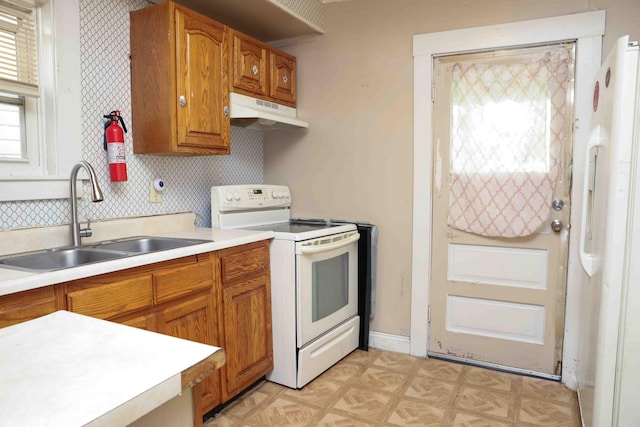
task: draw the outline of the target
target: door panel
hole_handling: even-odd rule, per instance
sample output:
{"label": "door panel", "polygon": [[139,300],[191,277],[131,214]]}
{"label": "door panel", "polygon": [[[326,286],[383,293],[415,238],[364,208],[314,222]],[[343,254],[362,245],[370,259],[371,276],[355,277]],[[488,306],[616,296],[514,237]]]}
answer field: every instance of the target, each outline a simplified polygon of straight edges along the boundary
{"label": "door panel", "polygon": [[[573,46],[562,45],[505,51],[469,54],[438,58],[435,62],[434,141],[432,276],[430,292],[430,354],[504,366],[549,375],[558,375],[562,353],[566,267],[568,252],[572,103],[571,97]],[[555,198],[564,201],[560,210],[550,208]],[[553,220],[561,221],[558,231],[552,231]]]}
{"label": "door panel", "polygon": [[[547,283],[546,275],[548,260],[548,251],[536,249],[523,249],[489,246],[454,244],[449,244],[448,249],[448,280],[460,282],[467,282],[492,285],[512,286],[536,289],[546,289]],[[500,264],[500,270],[494,267]]]}

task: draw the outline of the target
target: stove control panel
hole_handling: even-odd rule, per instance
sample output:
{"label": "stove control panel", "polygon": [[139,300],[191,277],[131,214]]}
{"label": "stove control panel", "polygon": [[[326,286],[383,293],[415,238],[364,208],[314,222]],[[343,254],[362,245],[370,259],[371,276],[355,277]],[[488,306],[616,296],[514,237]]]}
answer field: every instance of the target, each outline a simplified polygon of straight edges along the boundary
{"label": "stove control panel", "polygon": [[269,185],[263,184],[261,185],[233,185],[212,187],[211,192],[212,214],[219,212],[246,211],[271,208],[290,208],[291,204],[291,198],[288,186]]}

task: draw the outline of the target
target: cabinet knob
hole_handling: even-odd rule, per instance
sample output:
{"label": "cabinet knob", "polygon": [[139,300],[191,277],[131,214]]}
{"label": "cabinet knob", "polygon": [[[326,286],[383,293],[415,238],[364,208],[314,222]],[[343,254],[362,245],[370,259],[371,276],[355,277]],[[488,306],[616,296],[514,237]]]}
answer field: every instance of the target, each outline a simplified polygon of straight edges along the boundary
{"label": "cabinet knob", "polygon": [[183,95],[182,94],[179,98],[179,103],[180,107],[185,107],[187,102],[185,96]]}
{"label": "cabinet knob", "polygon": [[284,75],[282,79],[284,84],[287,84],[289,79],[288,80],[288,76],[286,75]]}
{"label": "cabinet knob", "polygon": [[259,69],[258,69],[257,65],[253,65],[252,70],[252,71],[254,75],[258,74]]}
{"label": "cabinet knob", "polygon": [[225,105],[223,108],[223,112],[224,116],[229,116],[229,107]]}

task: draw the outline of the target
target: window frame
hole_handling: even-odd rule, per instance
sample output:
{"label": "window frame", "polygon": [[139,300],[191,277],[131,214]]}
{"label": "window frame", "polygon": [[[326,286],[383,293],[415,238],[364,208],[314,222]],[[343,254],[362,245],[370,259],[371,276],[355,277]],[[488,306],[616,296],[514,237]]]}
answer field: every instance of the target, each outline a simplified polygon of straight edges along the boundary
{"label": "window frame", "polygon": [[[20,127],[20,149],[21,153],[26,151],[28,154],[29,148],[26,139],[26,135],[25,131],[26,125],[26,101],[24,97],[11,94],[4,95],[1,91],[0,94],[0,105],[9,106],[14,106],[18,108],[18,112]],[[28,160],[22,157],[18,158],[10,157],[4,157],[0,154],[0,162],[9,165],[12,163],[24,163]]]}
{"label": "window frame", "polygon": [[[9,177],[14,176],[18,177],[22,176],[43,175],[41,146],[39,144],[39,124],[41,121],[38,115],[40,110],[38,99],[30,97],[22,96],[21,98],[23,102],[19,104],[21,108],[20,118],[21,126],[21,141],[22,145],[21,150],[26,151],[27,157],[19,158],[8,158],[0,157],[0,166],[3,170],[3,177]],[[33,118],[27,119],[28,116]]]}
{"label": "window frame", "polygon": [[[57,199],[69,198],[69,172],[75,163],[81,159],[82,150],[81,137],[81,90],[79,0],[50,0],[39,8],[42,25],[39,31],[42,46],[52,46],[51,50],[40,47],[39,56],[40,96],[36,102],[38,111],[37,128],[31,129],[30,134],[38,137],[40,167],[29,173],[10,176],[0,176],[0,202]],[[34,121],[28,120],[27,126]]]}

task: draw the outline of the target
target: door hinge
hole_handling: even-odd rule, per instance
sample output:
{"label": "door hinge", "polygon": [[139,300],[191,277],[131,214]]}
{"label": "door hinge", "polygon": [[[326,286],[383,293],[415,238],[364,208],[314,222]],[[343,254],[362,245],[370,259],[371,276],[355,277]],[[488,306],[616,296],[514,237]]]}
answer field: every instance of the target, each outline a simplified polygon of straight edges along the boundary
{"label": "door hinge", "polygon": [[431,321],[430,305],[428,305],[427,312],[428,310],[427,316],[427,320],[429,324]]}
{"label": "door hinge", "polygon": [[435,83],[432,83],[431,88],[431,98],[433,104],[435,101]]}

